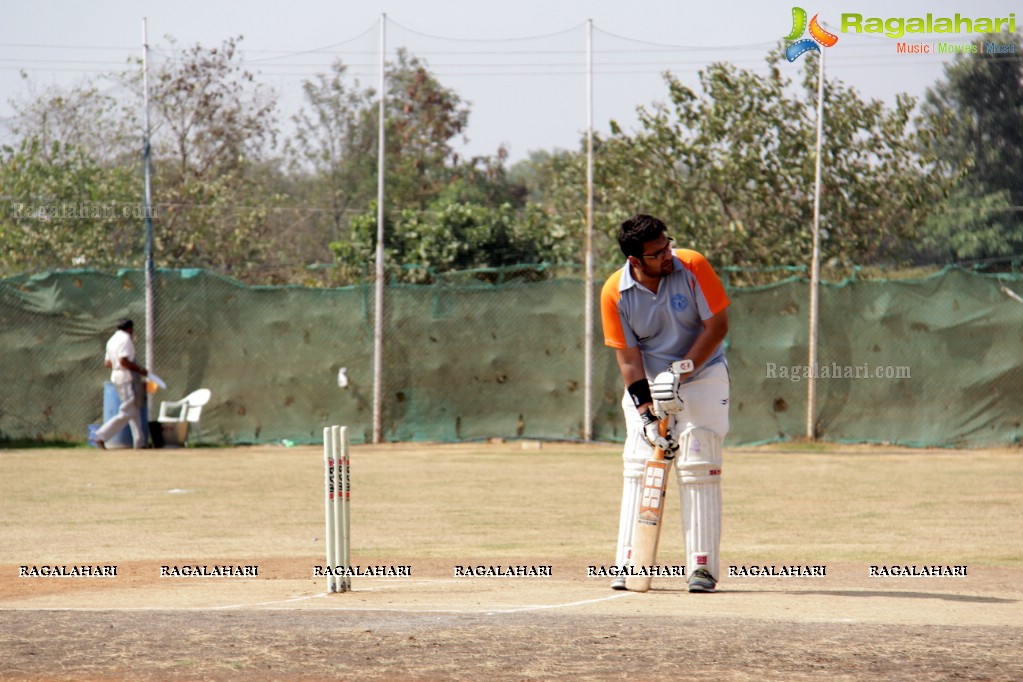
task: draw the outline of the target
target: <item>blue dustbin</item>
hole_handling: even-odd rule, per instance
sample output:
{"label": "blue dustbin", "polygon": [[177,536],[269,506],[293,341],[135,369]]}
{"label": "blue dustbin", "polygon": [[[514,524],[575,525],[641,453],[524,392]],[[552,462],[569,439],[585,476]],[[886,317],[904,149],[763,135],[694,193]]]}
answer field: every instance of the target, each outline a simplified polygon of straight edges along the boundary
{"label": "blue dustbin", "polygon": [[[108,380],[104,383],[103,404],[103,421],[105,422],[117,415],[120,407],[120,400],[117,394],[115,385]],[[130,425],[126,425],[123,429],[105,442],[106,448],[111,449],[125,448],[132,449],[133,442]],[[141,409],[141,420],[143,432],[143,442],[148,444],[148,414],[147,405],[144,403]]]}

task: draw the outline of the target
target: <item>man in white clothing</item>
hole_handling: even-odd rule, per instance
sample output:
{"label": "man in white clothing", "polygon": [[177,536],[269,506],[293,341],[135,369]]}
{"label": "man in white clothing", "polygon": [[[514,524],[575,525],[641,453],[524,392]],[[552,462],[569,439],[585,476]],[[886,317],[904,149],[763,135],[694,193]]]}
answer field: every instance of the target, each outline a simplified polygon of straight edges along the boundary
{"label": "man in white clothing", "polygon": [[111,370],[111,381],[114,385],[120,402],[119,412],[100,427],[96,433],[96,443],[98,447],[105,448],[105,441],[121,431],[126,424],[130,425],[135,449],[145,448],[145,440],[141,420],[141,409],[145,396],[142,377],[147,375],[148,371],[136,363],[136,353],[133,341],[133,321],[126,318],[119,320],[116,331],[106,344],[105,366]]}

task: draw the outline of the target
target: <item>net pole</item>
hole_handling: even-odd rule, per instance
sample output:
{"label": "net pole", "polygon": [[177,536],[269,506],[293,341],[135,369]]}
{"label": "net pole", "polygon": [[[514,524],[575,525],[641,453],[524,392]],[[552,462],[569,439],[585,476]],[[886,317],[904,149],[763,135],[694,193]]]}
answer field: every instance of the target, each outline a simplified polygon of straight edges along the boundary
{"label": "net pole", "polygon": [[824,105],[823,101],[824,68],[825,50],[820,50],[818,81],[817,104],[817,116],[814,201],[813,208],[812,253],[811,269],[808,354],[809,376],[807,394],[806,439],[815,441],[816,383],[816,374],[819,316],[819,284],[820,274],[819,270],[820,252],[819,246],[822,146]]}
{"label": "net pole", "polygon": [[[151,177],[151,136],[149,108],[148,66],[149,58],[147,19],[143,16],[142,21],[143,64],[143,88],[144,128],[143,133],[144,193],[145,269],[145,366],[152,370],[154,366],[154,322],[155,312],[154,289],[155,268],[154,261],[154,242],[152,212]],[[153,420],[153,395],[146,391],[148,419]]]}
{"label": "net pole", "polygon": [[374,351],[373,370],[374,379],[373,398],[373,443],[382,442],[382,435],[383,329],[384,279],[384,245],[385,153],[385,108],[386,94],[385,89],[386,77],[385,73],[386,35],[386,14],[381,14],[380,36],[378,150],[377,232],[376,239]]}
{"label": "net pole", "polygon": [[592,34],[593,24],[592,19],[587,19],[587,79],[586,83],[587,115],[586,227],[585,253],[584,340],[584,397],[583,440],[588,441],[592,440],[593,342],[593,262],[592,244],[593,224],[593,63]]}

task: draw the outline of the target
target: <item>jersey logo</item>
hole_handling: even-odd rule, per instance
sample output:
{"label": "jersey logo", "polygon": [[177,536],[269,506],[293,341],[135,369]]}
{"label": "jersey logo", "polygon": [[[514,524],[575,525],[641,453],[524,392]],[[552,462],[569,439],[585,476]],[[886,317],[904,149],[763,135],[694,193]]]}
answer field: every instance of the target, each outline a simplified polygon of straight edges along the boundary
{"label": "jersey logo", "polygon": [[689,302],[687,297],[682,294],[674,294],[671,299],[671,307],[675,310],[680,312],[685,310],[688,306]]}

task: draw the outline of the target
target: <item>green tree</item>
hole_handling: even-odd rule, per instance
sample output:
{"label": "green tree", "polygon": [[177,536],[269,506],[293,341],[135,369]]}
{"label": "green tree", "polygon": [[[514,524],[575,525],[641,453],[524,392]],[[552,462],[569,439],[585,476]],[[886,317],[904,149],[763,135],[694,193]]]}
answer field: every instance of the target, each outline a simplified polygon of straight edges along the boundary
{"label": "green tree", "polygon": [[[725,63],[713,64],[700,73],[700,93],[692,89],[667,73],[668,102],[639,108],[639,130],[629,134],[612,120],[610,134],[596,137],[595,204],[605,237],[600,242],[606,268],[618,266],[622,258],[611,235],[622,217],[639,211],[661,215],[671,227],[680,245],[697,247],[718,264],[757,267],[803,265],[810,260],[814,179],[817,59],[806,58],[799,83],[792,83],[790,67],[771,54],[766,75]],[[825,85],[822,214],[822,257],[839,265],[904,259],[902,242],[916,237],[936,197],[945,189],[935,165],[920,155],[910,120],[915,101],[902,95],[892,109],[877,101],[863,101],[856,91],[833,79]],[[581,153],[574,159],[556,159],[558,180],[552,183],[545,201],[559,206],[584,195]]]}
{"label": "green tree", "polygon": [[[272,253],[275,241],[266,239],[266,219],[282,198],[265,192],[258,181],[276,144],[276,97],[255,83],[254,75],[242,67],[237,39],[227,39],[220,47],[206,48],[199,44],[176,52],[153,69],[150,87],[154,181],[152,190],[159,211],[155,221],[157,266],[167,267],[205,267],[244,278],[247,271],[258,268],[266,253]],[[141,107],[141,80],[138,71],[123,75],[125,81],[134,87]]]}
{"label": "green tree", "polygon": [[0,185],[5,195],[0,207],[0,273],[5,275],[49,269],[65,269],[77,267],[109,267],[133,262],[141,265],[142,221],[138,182],[129,168],[102,166],[80,148],[54,140],[47,144],[35,136],[21,140],[18,147],[5,146],[0,151]]}
{"label": "green tree", "polygon": [[363,210],[376,194],[377,129],[372,115],[375,93],[372,88],[362,89],[357,80],[351,85],[347,82],[345,65],[339,60],[333,63],[330,73],[316,75],[315,79],[303,81],[302,86],[306,107],[292,118],[297,132],[285,145],[292,173],[306,180],[303,198],[316,206],[329,205],[332,232],[335,239],[346,233],[348,212],[354,209]]}
{"label": "green tree", "polygon": [[[256,84],[254,74],[242,67],[238,38],[226,39],[220,47],[207,48],[199,44],[173,52],[174,56],[157,64],[150,79],[150,93],[154,148],[163,161],[173,160],[174,166],[171,172],[175,179],[185,180],[241,171],[251,160],[263,158],[276,144],[276,98],[272,93]],[[126,79],[137,87],[140,83],[140,73],[131,72]],[[175,40],[167,38],[173,47]]]}
{"label": "green tree", "polygon": [[[395,61],[387,65],[387,99],[385,105],[386,238],[385,249],[392,276],[401,281],[430,282],[437,273],[469,268],[496,267],[519,263],[561,262],[561,233],[543,211],[526,205],[526,188],[512,179],[505,164],[508,154],[501,148],[493,156],[464,159],[455,151],[455,143],[468,124],[469,110],[457,93],[441,84],[423,61],[401,49]],[[378,104],[371,90],[360,91],[343,83],[344,67],[336,64],[332,78],[322,77],[306,91],[308,100],[322,103],[317,116],[304,118],[315,130],[311,141],[327,135],[339,136],[343,143],[315,155],[315,147],[302,140],[295,147],[308,150],[304,158],[331,172],[322,175],[333,192],[355,191],[359,198],[367,197],[369,185],[376,194]],[[339,265],[340,283],[358,280],[371,270],[374,261],[377,217],[374,198],[370,209],[352,217],[349,232],[330,245]],[[350,138],[364,144],[359,151],[346,143]],[[373,141],[370,149],[363,143]]]}
{"label": "green tree", "polygon": [[[959,55],[945,69],[944,78],[927,91],[917,125],[928,134],[920,139],[924,150],[942,160],[956,186],[930,221],[925,239],[921,243],[922,256],[944,260],[991,259],[1023,255],[1023,217],[1017,208],[1023,204],[1023,137],[1023,57],[1018,53],[1004,54],[979,52]],[[977,44],[988,42],[1019,45],[1020,34],[985,35]]]}
{"label": "green tree", "polygon": [[460,160],[452,145],[453,141],[463,133],[468,124],[469,110],[455,91],[442,85],[422,61],[402,48],[398,51],[396,61],[388,65],[386,82],[388,90],[385,108],[385,132],[388,205],[398,208],[425,208],[449,183]]}
{"label": "green tree", "polygon": [[[274,149],[277,134],[274,96],[256,83],[254,75],[242,67],[237,38],[210,49],[198,45],[177,51],[151,68],[150,99],[156,265],[163,267],[207,267],[242,277],[261,268],[281,251],[275,247],[286,240],[271,213],[281,202],[282,173],[269,152]],[[85,201],[128,204],[126,215],[136,216],[129,229],[107,225],[106,243],[99,240],[103,230],[80,217],[65,218],[67,211],[55,211],[44,226],[31,221],[3,225],[7,235],[36,236],[43,234],[52,245],[50,258],[39,248],[19,255],[27,267],[47,267],[74,251],[76,261],[96,266],[136,264],[141,260],[120,234],[142,234],[142,73],[137,59],[132,69],[108,77],[127,87],[130,96],[117,99],[102,92],[95,79],[67,88],[50,87],[15,106],[16,115],[9,126],[20,142],[4,150],[5,169],[18,168],[27,173],[5,184],[5,193],[24,206],[31,202],[48,206]]]}
{"label": "green tree", "polygon": [[29,89],[27,96],[10,100],[14,114],[7,125],[13,135],[20,140],[38,140],[39,144],[34,149],[46,161],[62,161],[56,154],[86,154],[98,163],[105,166],[128,165],[139,162],[141,155],[141,138],[138,118],[133,108],[124,101],[104,92],[102,82],[104,78],[89,79],[67,86],[47,85],[37,92],[34,85],[23,72],[22,77]]}
{"label": "green tree", "polygon": [[109,267],[141,260],[141,184],[134,184],[132,174],[138,167],[138,140],[132,138],[133,122],[130,110],[120,101],[102,91],[99,79],[87,79],[67,87],[47,86],[38,91],[26,78],[30,95],[10,101],[14,114],[6,125],[17,141],[0,149],[0,184],[5,199],[0,210],[0,243],[5,244],[0,259],[0,271],[5,274],[44,269],[80,267]]}
{"label": "green tree", "polygon": [[[385,257],[391,281],[430,283],[440,274],[478,268],[497,268],[527,264],[559,265],[573,261],[578,246],[569,239],[568,231],[555,219],[533,204],[519,211],[508,203],[495,207],[441,200],[427,210],[405,209],[388,218],[385,228]],[[376,215],[368,212],[352,221],[352,239],[332,244],[344,281],[356,281],[366,278],[374,261],[376,238]]]}

